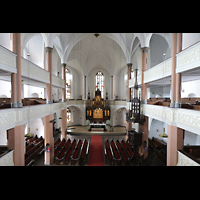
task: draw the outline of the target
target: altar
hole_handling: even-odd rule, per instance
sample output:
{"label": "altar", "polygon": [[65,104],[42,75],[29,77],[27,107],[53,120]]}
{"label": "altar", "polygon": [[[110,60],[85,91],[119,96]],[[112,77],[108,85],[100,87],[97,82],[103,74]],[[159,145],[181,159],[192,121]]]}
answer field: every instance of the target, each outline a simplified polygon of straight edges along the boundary
{"label": "altar", "polygon": [[106,126],[106,124],[95,123],[91,123],[90,125],[90,129],[89,127],[88,131],[98,131],[102,130],[103,131],[107,131]]}
{"label": "altar", "polygon": [[95,98],[91,100],[90,101],[86,108],[86,120],[89,120],[90,122],[90,128],[88,129],[89,131],[93,130],[97,130],[97,131],[101,130],[106,131],[106,121],[109,120],[110,120],[110,108],[109,106],[103,98],[101,98],[101,92],[98,88],[96,92],[95,90]]}

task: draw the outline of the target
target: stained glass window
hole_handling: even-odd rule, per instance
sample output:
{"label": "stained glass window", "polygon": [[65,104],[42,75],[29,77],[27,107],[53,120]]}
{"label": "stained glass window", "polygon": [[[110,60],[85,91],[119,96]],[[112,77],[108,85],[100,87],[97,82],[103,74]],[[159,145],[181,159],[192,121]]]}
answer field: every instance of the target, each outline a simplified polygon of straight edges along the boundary
{"label": "stained glass window", "polygon": [[97,73],[95,78],[96,80],[96,86],[95,88],[96,92],[98,88],[101,92],[101,98],[103,98],[104,86],[104,76],[102,72],[100,71],[98,72]]}
{"label": "stained glass window", "polygon": [[71,111],[68,107],[67,109],[67,122],[72,122],[71,115]]}
{"label": "stained glass window", "polygon": [[69,70],[67,68],[66,71],[66,99],[70,99],[71,95],[71,74]]}

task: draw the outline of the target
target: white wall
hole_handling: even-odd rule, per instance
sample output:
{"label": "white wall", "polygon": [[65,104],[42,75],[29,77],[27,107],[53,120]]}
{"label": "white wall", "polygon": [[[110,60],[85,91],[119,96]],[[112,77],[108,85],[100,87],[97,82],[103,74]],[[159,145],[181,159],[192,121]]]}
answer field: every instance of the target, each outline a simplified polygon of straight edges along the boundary
{"label": "white wall", "polygon": [[42,136],[44,139],[44,126],[42,118],[38,118],[38,119],[31,121],[29,122],[31,123],[26,124],[25,129],[25,134],[29,133],[28,132],[28,127],[30,127],[30,133],[31,133],[38,136],[38,138]]}
{"label": "white wall", "polygon": [[36,93],[38,94],[38,98],[44,98],[44,88],[36,87],[37,86],[32,86],[24,84],[24,98],[35,97],[37,97],[33,94]]}
{"label": "white wall", "polygon": [[[200,91],[199,87],[200,83],[200,80],[194,80],[196,81],[182,82],[182,85],[181,98],[185,98],[189,96],[188,95],[192,93],[196,95],[196,97],[200,97]],[[184,89],[184,93],[183,91]],[[190,97],[192,97],[191,95]],[[193,97],[195,97],[194,95]]]}
{"label": "white wall", "polygon": [[56,50],[55,49],[54,47],[52,54],[52,74],[56,75],[56,77],[58,72],[59,72],[59,76],[61,79],[62,75],[61,64],[61,60]]}
{"label": "white wall", "polygon": [[200,33],[183,33],[182,36],[182,48],[183,50],[188,47],[194,44],[195,44],[195,43],[200,41]]}
{"label": "white wall", "polygon": [[113,87],[114,87],[114,94],[118,96],[118,99],[126,99],[127,93],[127,66],[123,68],[122,67],[121,73],[120,71],[119,76],[115,75],[115,79]]}
{"label": "white wall", "polygon": [[171,85],[167,85],[163,87],[157,86],[159,87],[150,88],[150,98],[156,98],[156,94],[157,96],[158,94],[162,96],[160,97],[168,97],[169,99],[170,95]]}
{"label": "white wall", "polygon": [[194,133],[187,131],[185,131],[184,145],[189,145],[187,144],[192,145],[200,145],[200,135],[198,135]]}
{"label": "white wall", "polygon": [[85,114],[85,109],[87,108],[83,105],[79,105],[81,106],[69,106],[69,108],[71,111],[71,117],[72,121],[69,123],[67,123],[67,126],[78,125],[86,125],[86,118],[84,112]]}
{"label": "white wall", "polygon": [[[121,108],[120,110],[119,108],[116,112],[115,110],[114,113],[111,113],[111,117],[113,117],[113,126],[118,126],[116,125],[122,126],[126,126],[125,118],[126,120],[125,115],[126,117],[126,108]],[[121,112],[119,111],[121,110]]]}
{"label": "white wall", "polygon": [[7,98],[11,98],[11,82],[0,80],[0,98],[1,98],[3,94],[4,97],[7,96]]}
{"label": "white wall", "polygon": [[0,33],[0,45],[10,50],[10,33]]}
{"label": "white wall", "polygon": [[[44,51],[45,53],[44,47],[44,43],[43,38],[41,34],[36,34],[38,35],[35,35],[27,42],[26,47],[26,53],[28,53],[29,51],[30,57],[29,55],[28,60],[41,67],[42,68],[44,68]],[[27,58],[27,57],[24,52],[24,57]]]}
{"label": "white wall", "polygon": [[107,91],[108,93],[108,98],[110,98],[110,81],[111,77],[108,71],[103,68],[104,67],[98,66],[98,67],[90,71],[88,75],[87,82],[87,89],[86,93],[87,95],[89,91],[90,93],[90,97],[93,98],[95,97],[95,77],[97,72],[100,71],[104,74],[104,96],[103,96],[105,100],[106,94]]}
{"label": "white wall", "polygon": [[[152,139],[152,137],[157,138],[161,140],[162,140],[164,139],[161,137],[159,137],[159,134],[163,133],[163,128],[165,128],[165,132],[167,135],[167,127],[168,125],[166,123],[159,121],[155,119],[154,119],[150,120],[150,122],[149,127],[150,125],[149,134],[149,138]],[[165,140],[163,141],[167,142],[167,140]]]}
{"label": "white wall", "polygon": [[4,131],[0,131],[0,145],[7,145],[7,131],[6,130]]}
{"label": "white wall", "polygon": [[[171,57],[171,51],[170,47],[169,47],[167,42],[164,37],[165,37],[164,33],[163,36],[155,34],[154,33],[150,41],[150,51],[149,49],[150,58],[149,67],[152,67],[158,64]],[[163,56],[164,52],[166,54],[165,59]]]}

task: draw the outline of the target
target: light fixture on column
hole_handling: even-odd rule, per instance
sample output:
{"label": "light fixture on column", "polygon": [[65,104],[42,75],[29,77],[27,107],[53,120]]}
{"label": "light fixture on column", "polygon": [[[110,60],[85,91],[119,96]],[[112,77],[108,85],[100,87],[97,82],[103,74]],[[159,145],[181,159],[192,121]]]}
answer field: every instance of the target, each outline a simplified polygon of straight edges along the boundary
{"label": "light fixture on column", "polygon": [[96,38],[100,36],[98,35],[100,34],[96,33],[94,35]]}
{"label": "light fixture on column", "polygon": [[138,69],[135,69],[135,76],[134,93],[133,98],[131,100],[131,108],[129,108],[129,112],[127,113],[126,114],[126,120],[127,122],[140,123],[140,124],[144,123],[145,119],[144,114],[143,116],[140,112],[141,106],[140,94],[138,98],[138,90],[137,73]]}
{"label": "light fixture on column", "polygon": [[159,134],[159,137],[167,138],[168,136],[165,132],[165,128],[163,128],[163,133]]}
{"label": "light fixture on column", "polygon": [[[161,95],[164,99],[163,104],[164,107],[165,103],[167,104],[167,98],[166,94],[168,93],[167,90],[167,82],[163,81],[163,94]],[[167,69],[166,53],[164,53],[163,56],[163,77],[166,77],[167,75],[166,71]],[[165,124],[164,121],[165,117],[165,113],[164,112],[162,116],[163,126],[163,132],[159,134],[159,137],[167,138],[168,136],[165,132],[165,126],[164,128]],[[164,52],[167,52],[167,47],[163,46]],[[164,39],[166,42],[165,34],[164,32],[163,35]]]}

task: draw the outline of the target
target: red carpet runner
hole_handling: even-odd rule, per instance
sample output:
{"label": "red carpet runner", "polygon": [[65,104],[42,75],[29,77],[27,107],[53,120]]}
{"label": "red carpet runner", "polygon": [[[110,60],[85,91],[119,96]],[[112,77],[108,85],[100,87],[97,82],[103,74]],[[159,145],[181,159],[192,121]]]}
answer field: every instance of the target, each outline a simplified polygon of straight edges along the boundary
{"label": "red carpet runner", "polygon": [[90,147],[90,151],[89,158],[88,166],[104,166],[103,147],[102,149],[102,140],[100,135],[92,135]]}

